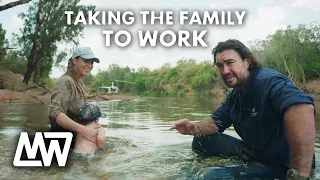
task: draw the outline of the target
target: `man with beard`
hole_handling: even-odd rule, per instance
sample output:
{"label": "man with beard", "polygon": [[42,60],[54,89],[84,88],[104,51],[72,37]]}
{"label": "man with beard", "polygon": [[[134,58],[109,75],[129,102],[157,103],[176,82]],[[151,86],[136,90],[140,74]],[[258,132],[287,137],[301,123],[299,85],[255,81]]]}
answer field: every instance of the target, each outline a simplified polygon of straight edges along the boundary
{"label": "man with beard", "polygon": [[[204,156],[238,157],[245,161],[245,165],[229,167],[212,167],[204,169],[203,174],[204,178],[216,179],[229,178],[242,179],[255,178],[259,177],[270,179],[287,177],[287,179],[308,179],[311,174],[311,169],[315,168],[314,143],[315,145],[315,111],[313,98],[309,96],[299,89],[285,76],[276,71],[262,67],[247,47],[238,40],[231,39],[224,42],[220,42],[212,51],[215,63],[224,82],[229,88],[233,88],[223,103],[207,118],[198,122],[193,122],[185,119],[177,121],[170,129],[175,129],[184,135],[194,135],[192,146],[193,150],[197,153]],[[222,133],[232,125],[237,133],[241,138],[241,140]]]}

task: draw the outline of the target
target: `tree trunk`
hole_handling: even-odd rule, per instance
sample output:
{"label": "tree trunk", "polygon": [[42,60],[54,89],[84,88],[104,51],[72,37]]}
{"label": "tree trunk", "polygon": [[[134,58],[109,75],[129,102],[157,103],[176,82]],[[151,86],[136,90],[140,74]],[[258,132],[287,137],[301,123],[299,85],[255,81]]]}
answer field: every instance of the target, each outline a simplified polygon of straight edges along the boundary
{"label": "tree trunk", "polygon": [[33,43],[33,45],[29,56],[27,61],[28,61],[27,67],[27,71],[24,76],[23,83],[28,84],[29,80],[30,79],[32,74],[34,70],[34,59],[36,48],[36,43]]}
{"label": "tree trunk", "polygon": [[43,3],[43,1],[41,0],[39,0],[38,9],[36,17],[36,24],[33,41],[33,44],[31,52],[28,58],[27,72],[26,73],[23,80],[23,83],[28,84],[28,83],[35,68],[34,66],[38,49],[38,40],[40,28],[40,15]]}
{"label": "tree trunk", "polygon": [[52,42],[52,38],[51,37],[47,37],[47,39],[42,42],[45,44],[41,44],[41,48],[39,48],[38,53],[36,55],[34,67],[33,83],[38,84],[39,80],[40,80],[41,70],[41,68],[44,55],[45,57],[45,52],[47,48],[48,50]]}
{"label": "tree trunk", "polygon": [[16,6],[19,5],[25,4],[30,2],[32,0],[17,0],[19,1],[11,2],[2,6],[0,6],[0,11],[2,11]]}
{"label": "tree trunk", "polygon": [[289,79],[291,79],[294,85],[295,85],[294,79],[292,77],[291,72],[286,62],[285,58],[283,58],[283,60],[286,70],[287,70]]}
{"label": "tree trunk", "polygon": [[40,56],[41,58],[42,56],[41,57],[39,52],[36,57],[34,67],[33,82],[36,84],[38,84],[40,77],[39,78],[40,74],[41,60]]}
{"label": "tree trunk", "polygon": [[297,62],[297,60],[295,57],[295,62],[296,62],[301,72],[302,80],[302,85],[303,89],[306,89],[306,82],[304,70],[301,65]]}

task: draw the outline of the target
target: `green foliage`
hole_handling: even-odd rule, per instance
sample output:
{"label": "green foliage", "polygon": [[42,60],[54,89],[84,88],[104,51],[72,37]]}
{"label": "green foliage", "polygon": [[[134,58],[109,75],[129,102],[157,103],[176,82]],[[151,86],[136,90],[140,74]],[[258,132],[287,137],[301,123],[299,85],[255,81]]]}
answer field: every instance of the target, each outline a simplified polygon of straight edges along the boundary
{"label": "green foliage", "polygon": [[210,89],[212,86],[212,75],[208,73],[203,73],[199,74],[192,78],[192,88],[197,90],[201,90]]}
{"label": "green foliage", "polygon": [[320,25],[312,23],[308,25],[302,24],[295,28],[293,28],[290,26],[283,30],[278,30],[275,34],[271,35],[265,40],[260,41],[256,41],[252,43],[251,48],[265,67],[268,67],[276,70],[286,75],[294,81],[296,85],[305,88],[307,80],[310,80],[318,77],[318,72],[320,72]]}
{"label": "green foliage", "polygon": [[[108,69],[104,71],[100,71],[94,78],[91,85],[96,89],[98,89],[103,86],[111,86],[113,82],[121,91],[128,92],[133,88],[133,84],[135,80],[134,77],[135,75],[134,70],[129,68],[130,67],[125,67],[123,68],[116,64],[112,64],[110,65],[109,65]],[[117,81],[117,80],[121,80],[121,81]],[[123,81],[127,81],[125,82],[121,82]]]}
{"label": "green foliage", "polygon": [[93,87],[98,88],[102,86],[110,86],[113,80],[122,80],[120,81],[115,81],[121,92],[129,92],[141,95],[154,96],[184,96],[188,94],[195,94],[212,88],[214,83],[219,80],[219,74],[216,69],[212,67],[212,62],[208,61],[197,63],[192,59],[186,60],[181,58],[178,62],[176,67],[172,67],[167,63],[160,68],[152,71],[145,67],[141,67],[136,71],[127,67],[123,68],[114,64],[110,65],[107,70],[99,72],[94,78],[92,85]]}
{"label": "green foliage", "polygon": [[6,43],[6,38],[5,37],[6,31],[2,28],[2,24],[0,24],[0,48],[3,48]]}
{"label": "green foliage", "polygon": [[5,58],[6,51],[5,46],[7,43],[7,41],[5,37],[6,31],[2,28],[2,24],[0,24],[0,61],[3,61],[4,56]]}
{"label": "green foliage", "polygon": [[94,77],[90,74],[89,75],[83,78],[83,84],[86,86],[91,86],[93,82]]}
{"label": "green foliage", "polygon": [[[30,61],[34,58],[35,62],[33,66],[34,70],[34,80],[40,77],[44,77],[48,78],[54,63],[59,64],[64,58],[62,56],[66,55],[66,53],[61,53],[58,49],[58,47],[65,43],[64,51],[67,52],[72,48],[72,44],[75,45],[78,43],[78,38],[82,35],[83,25],[67,25],[67,16],[65,15],[65,11],[73,11],[75,15],[80,11],[86,12],[90,10],[94,10],[94,6],[87,6],[79,5],[80,0],[71,0],[67,1],[63,0],[41,0],[33,2],[28,11],[18,15],[24,22],[24,27],[20,29],[20,33],[14,35],[16,45],[20,47],[20,55],[25,58],[28,59],[30,55],[32,56]],[[31,67],[29,72],[33,72]]]}
{"label": "green foliage", "polygon": [[146,78],[144,77],[139,77],[135,79],[135,87],[139,93],[140,92],[146,90]]}
{"label": "green foliage", "polygon": [[175,78],[178,74],[177,69],[176,68],[172,68],[169,73],[167,78],[168,80],[173,79],[174,79],[174,76]]}
{"label": "green foliage", "polygon": [[16,51],[8,51],[5,57],[1,60],[0,61],[0,66],[4,68],[5,69],[12,71],[13,73],[20,74],[24,74],[27,68],[27,61],[23,58],[18,55]]}
{"label": "green foliage", "polygon": [[52,89],[53,88],[55,83],[53,79],[47,78],[43,78],[42,80],[48,88]]}

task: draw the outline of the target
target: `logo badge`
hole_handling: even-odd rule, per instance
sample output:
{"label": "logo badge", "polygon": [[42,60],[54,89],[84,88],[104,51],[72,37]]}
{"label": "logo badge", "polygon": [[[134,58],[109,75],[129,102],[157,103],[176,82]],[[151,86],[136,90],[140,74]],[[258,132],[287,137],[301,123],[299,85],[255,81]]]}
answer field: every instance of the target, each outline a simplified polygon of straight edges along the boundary
{"label": "logo badge", "polygon": [[[70,148],[73,135],[71,132],[43,132],[44,136],[43,138],[42,132],[36,132],[34,138],[33,144],[31,145],[27,132],[21,132],[19,140],[15,154],[13,165],[17,167],[41,167],[45,166],[46,167],[50,166],[52,161],[53,155],[55,152],[57,158],[58,166],[63,167],[65,166]],[[28,160],[21,160],[22,151],[24,146],[25,148]],[[65,139],[65,143],[62,152],[59,143],[58,139]],[[49,146],[47,151],[45,144],[44,138],[47,139],[51,139]],[[38,149],[40,149],[40,152],[42,160],[35,160]],[[43,160],[43,165],[42,163]]]}

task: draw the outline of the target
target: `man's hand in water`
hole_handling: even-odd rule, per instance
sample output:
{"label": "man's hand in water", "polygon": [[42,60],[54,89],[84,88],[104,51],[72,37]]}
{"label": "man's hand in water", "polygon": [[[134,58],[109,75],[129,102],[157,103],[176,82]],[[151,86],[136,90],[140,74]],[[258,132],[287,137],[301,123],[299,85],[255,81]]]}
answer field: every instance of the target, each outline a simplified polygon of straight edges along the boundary
{"label": "man's hand in water", "polygon": [[208,135],[213,134],[218,132],[218,129],[216,125],[214,120],[210,117],[209,117],[197,122],[190,122],[189,120],[185,119],[180,120],[175,123],[169,130],[176,129],[182,134],[185,135]]}
{"label": "man's hand in water", "polygon": [[92,128],[92,127],[83,126],[82,129],[82,133],[81,133],[83,137],[90,141],[94,143],[97,143],[98,128],[102,126],[98,124],[96,124],[95,127]]}
{"label": "man's hand in water", "polygon": [[181,134],[186,135],[193,135],[195,133],[196,123],[194,122],[190,122],[190,121],[186,119],[184,119],[177,121],[175,124],[174,123],[170,129],[171,130],[175,129],[181,133]]}

